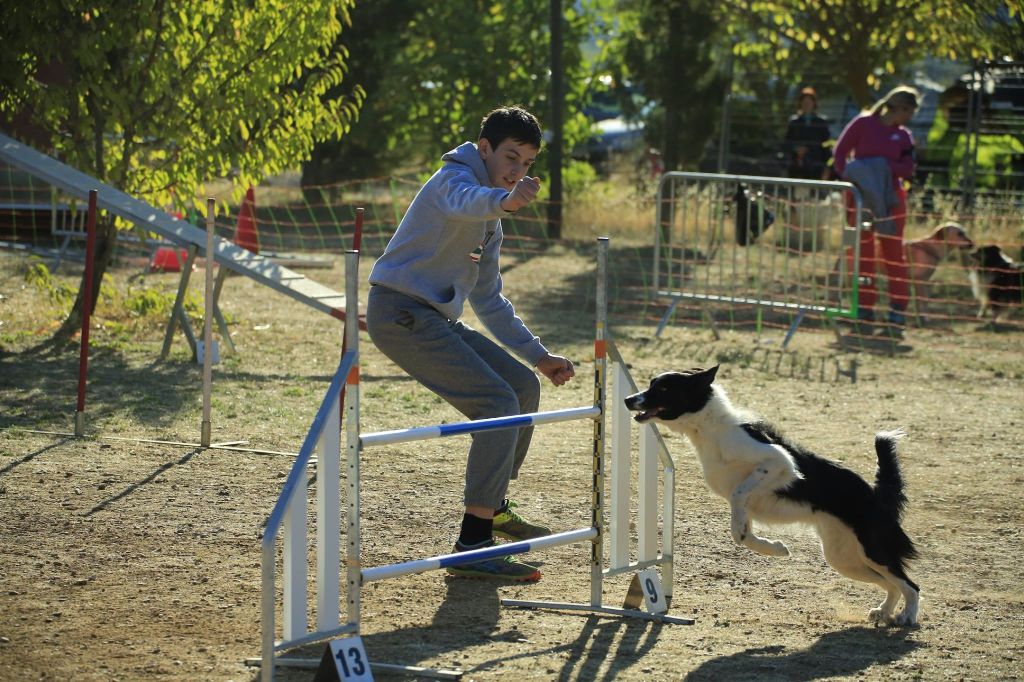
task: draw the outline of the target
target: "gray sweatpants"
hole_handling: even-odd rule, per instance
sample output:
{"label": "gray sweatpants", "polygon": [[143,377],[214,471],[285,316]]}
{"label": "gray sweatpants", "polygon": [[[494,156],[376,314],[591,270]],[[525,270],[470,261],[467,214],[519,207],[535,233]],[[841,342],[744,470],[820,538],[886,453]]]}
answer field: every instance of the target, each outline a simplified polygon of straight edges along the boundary
{"label": "gray sweatpants", "polygon": [[[369,291],[366,319],[368,332],[376,347],[408,374],[448,402],[470,420],[537,412],[540,394],[540,382],[534,371],[482,334],[460,322],[447,319],[430,306],[411,297],[375,284]],[[500,507],[506,495],[510,479],[516,478],[527,453],[533,432],[531,427],[473,433],[466,471],[464,501],[467,506]]]}

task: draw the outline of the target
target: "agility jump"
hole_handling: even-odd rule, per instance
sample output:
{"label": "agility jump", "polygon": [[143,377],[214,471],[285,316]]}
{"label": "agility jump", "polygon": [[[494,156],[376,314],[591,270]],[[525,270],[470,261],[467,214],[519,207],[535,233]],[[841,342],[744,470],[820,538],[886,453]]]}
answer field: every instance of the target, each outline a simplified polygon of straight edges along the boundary
{"label": "agility jump", "polygon": [[[595,342],[594,404],[569,409],[365,434],[359,432],[359,373],[358,326],[346,325],[346,350],[265,527],[262,542],[262,640],[260,664],[264,682],[274,680],[275,665],[308,664],[310,659],[278,658],[279,652],[360,632],[361,588],[364,584],[457,565],[582,542],[590,542],[591,597],[588,604],[502,600],[503,606],[577,611],[676,624],[693,624],[693,619],[665,615],[666,602],[671,598],[673,577],[674,464],[655,426],[641,426],[638,473],[637,561],[630,561],[631,416],[624,406],[624,397],[637,389],[612,341],[607,338],[607,238],[598,240],[598,263]],[[593,420],[591,526],[535,539],[376,567],[363,567],[360,552],[360,453],[365,447],[465,434],[479,431],[555,423],[580,419]],[[660,567],[663,587],[647,581],[648,590],[663,598],[659,608],[642,611],[631,587],[626,609],[603,604],[602,585],[605,577],[650,570]],[[316,623],[311,631],[307,625],[307,499],[305,470],[317,449]],[[343,386],[348,398],[345,405],[346,495],[346,622],[340,623],[341,583],[340,479],[342,432],[336,416]],[[282,641],[276,641],[276,541],[283,528],[283,560]],[[358,251],[346,253],[346,301],[353,316],[358,299]],[[420,668],[371,663],[373,669],[392,672],[431,673]],[[610,464],[611,501],[605,525],[605,478]],[[659,463],[662,470],[662,524],[658,525],[658,489]],[[612,400],[606,400],[609,360],[614,374]],[[606,424],[612,418],[612,444],[606,453]],[[435,676],[458,677],[462,673],[437,671]],[[609,548],[606,562],[604,545],[607,535]],[[649,605],[656,595],[648,594]]]}

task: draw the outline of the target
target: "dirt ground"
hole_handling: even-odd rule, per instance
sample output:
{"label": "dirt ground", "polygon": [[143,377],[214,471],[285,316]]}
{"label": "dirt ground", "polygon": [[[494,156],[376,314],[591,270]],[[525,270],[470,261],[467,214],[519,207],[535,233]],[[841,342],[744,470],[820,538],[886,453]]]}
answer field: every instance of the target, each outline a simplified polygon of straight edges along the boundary
{"label": "dirt ground", "polygon": [[[1024,676],[1024,590],[1021,586],[1024,455],[1024,360],[1021,333],[982,331],[969,323],[951,330],[911,329],[900,353],[839,352],[830,334],[809,329],[796,334],[789,354],[778,352],[782,332],[712,334],[707,329],[676,324],[654,339],[654,324],[613,321],[612,332],[638,383],[663,370],[722,363],[719,379],[736,404],[759,412],[794,438],[871,478],[874,472],[873,433],[902,425],[909,433],[900,450],[911,499],[905,525],[922,554],[909,573],[922,586],[921,624],[911,629],[872,627],[865,614],[882,599],[879,589],[847,580],[827,567],[810,530],[786,527],[766,531],[790,545],[791,558],[763,558],[731,543],[726,502],[709,494],[687,442],[665,433],[677,467],[674,599],[669,613],[695,617],[695,625],[658,625],[566,613],[498,608],[501,597],[581,602],[589,600],[589,546],[583,544],[530,554],[544,573],[539,584],[514,586],[448,579],[436,572],[370,584],[363,589],[362,636],[371,661],[463,670],[465,680],[1009,680]],[[201,375],[179,333],[167,361],[157,361],[163,334],[159,324],[115,348],[101,346],[109,329],[100,322],[91,366],[86,440],[72,438],[77,354],[41,355],[20,352],[54,327],[46,296],[23,282],[20,256],[0,255],[0,399],[0,680],[255,680],[260,672],[244,662],[260,654],[260,533],[339,359],[340,324],[239,277],[229,278],[222,299],[238,349],[214,369],[212,440],[248,442],[238,450],[200,448]],[[457,437],[367,450],[363,456],[364,566],[446,553],[458,530],[466,438]],[[593,395],[592,256],[558,248],[506,270],[506,289],[518,311],[551,349],[577,360],[578,378],[563,388],[545,387],[541,410],[591,404]],[[528,463],[512,490],[524,513],[565,531],[589,525],[590,423],[538,427]],[[460,416],[384,360],[362,335],[362,431],[375,431],[461,420]],[[606,580],[605,603],[621,605],[629,578]],[[336,289],[344,279],[338,268],[307,273]],[[312,670],[278,669],[278,680],[311,680]],[[177,276],[161,274],[147,281],[173,291]],[[837,371],[857,360],[857,381]]]}

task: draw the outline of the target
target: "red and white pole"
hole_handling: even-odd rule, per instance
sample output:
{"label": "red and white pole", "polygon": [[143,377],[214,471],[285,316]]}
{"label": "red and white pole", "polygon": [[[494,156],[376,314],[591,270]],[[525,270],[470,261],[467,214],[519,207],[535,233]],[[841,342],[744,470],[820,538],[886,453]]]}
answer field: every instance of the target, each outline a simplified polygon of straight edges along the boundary
{"label": "red and white pole", "polygon": [[97,199],[98,191],[94,189],[89,192],[87,220],[86,258],[83,279],[84,292],[83,299],[82,328],[80,342],[80,354],[77,405],[75,419],[75,436],[84,436],[84,416],[88,358],[89,332],[93,298],[93,264],[95,252]]}
{"label": "red and white pole", "polygon": [[[357,259],[361,244],[361,240],[363,228],[364,214],[364,208],[357,208],[356,211],[352,250],[356,253]],[[344,417],[345,401],[345,388],[343,386],[339,396],[339,424]],[[343,327],[343,336],[342,357],[346,351],[348,343],[348,336],[347,332],[349,321],[347,314],[345,320]],[[358,326],[358,304],[354,307],[348,307],[357,311],[357,318],[355,322]]]}

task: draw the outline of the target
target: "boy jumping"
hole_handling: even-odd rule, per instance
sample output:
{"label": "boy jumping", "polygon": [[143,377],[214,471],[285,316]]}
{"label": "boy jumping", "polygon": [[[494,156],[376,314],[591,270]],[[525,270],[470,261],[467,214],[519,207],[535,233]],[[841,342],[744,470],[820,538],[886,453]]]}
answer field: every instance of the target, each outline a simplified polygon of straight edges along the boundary
{"label": "boy jumping", "polygon": [[[541,125],[531,113],[516,106],[493,110],[483,119],[478,142],[466,142],[442,156],[444,164],[420,189],[382,255],[371,270],[366,321],[371,341],[392,361],[471,420],[537,412],[541,385],[534,372],[484,335],[459,321],[466,300],[493,336],[559,387],[575,376],[571,361],[550,353],[520,319],[503,293],[498,259],[503,236],[500,219],[533,202],[540,188],[539,178],[526,175],[539,153],[542,140]],[[551,534],[549,528],[529,523],[514,511],[515,504],[506,498],[509,481],[517,477],[531,441],[533,427],[473,433],[466,471],[464,497],[465,511],[455,552],[491,546],[496,536],[515,542]],[[530,582],[541,579],[537,568],[505,557],[447,568],[452,575]]]}

